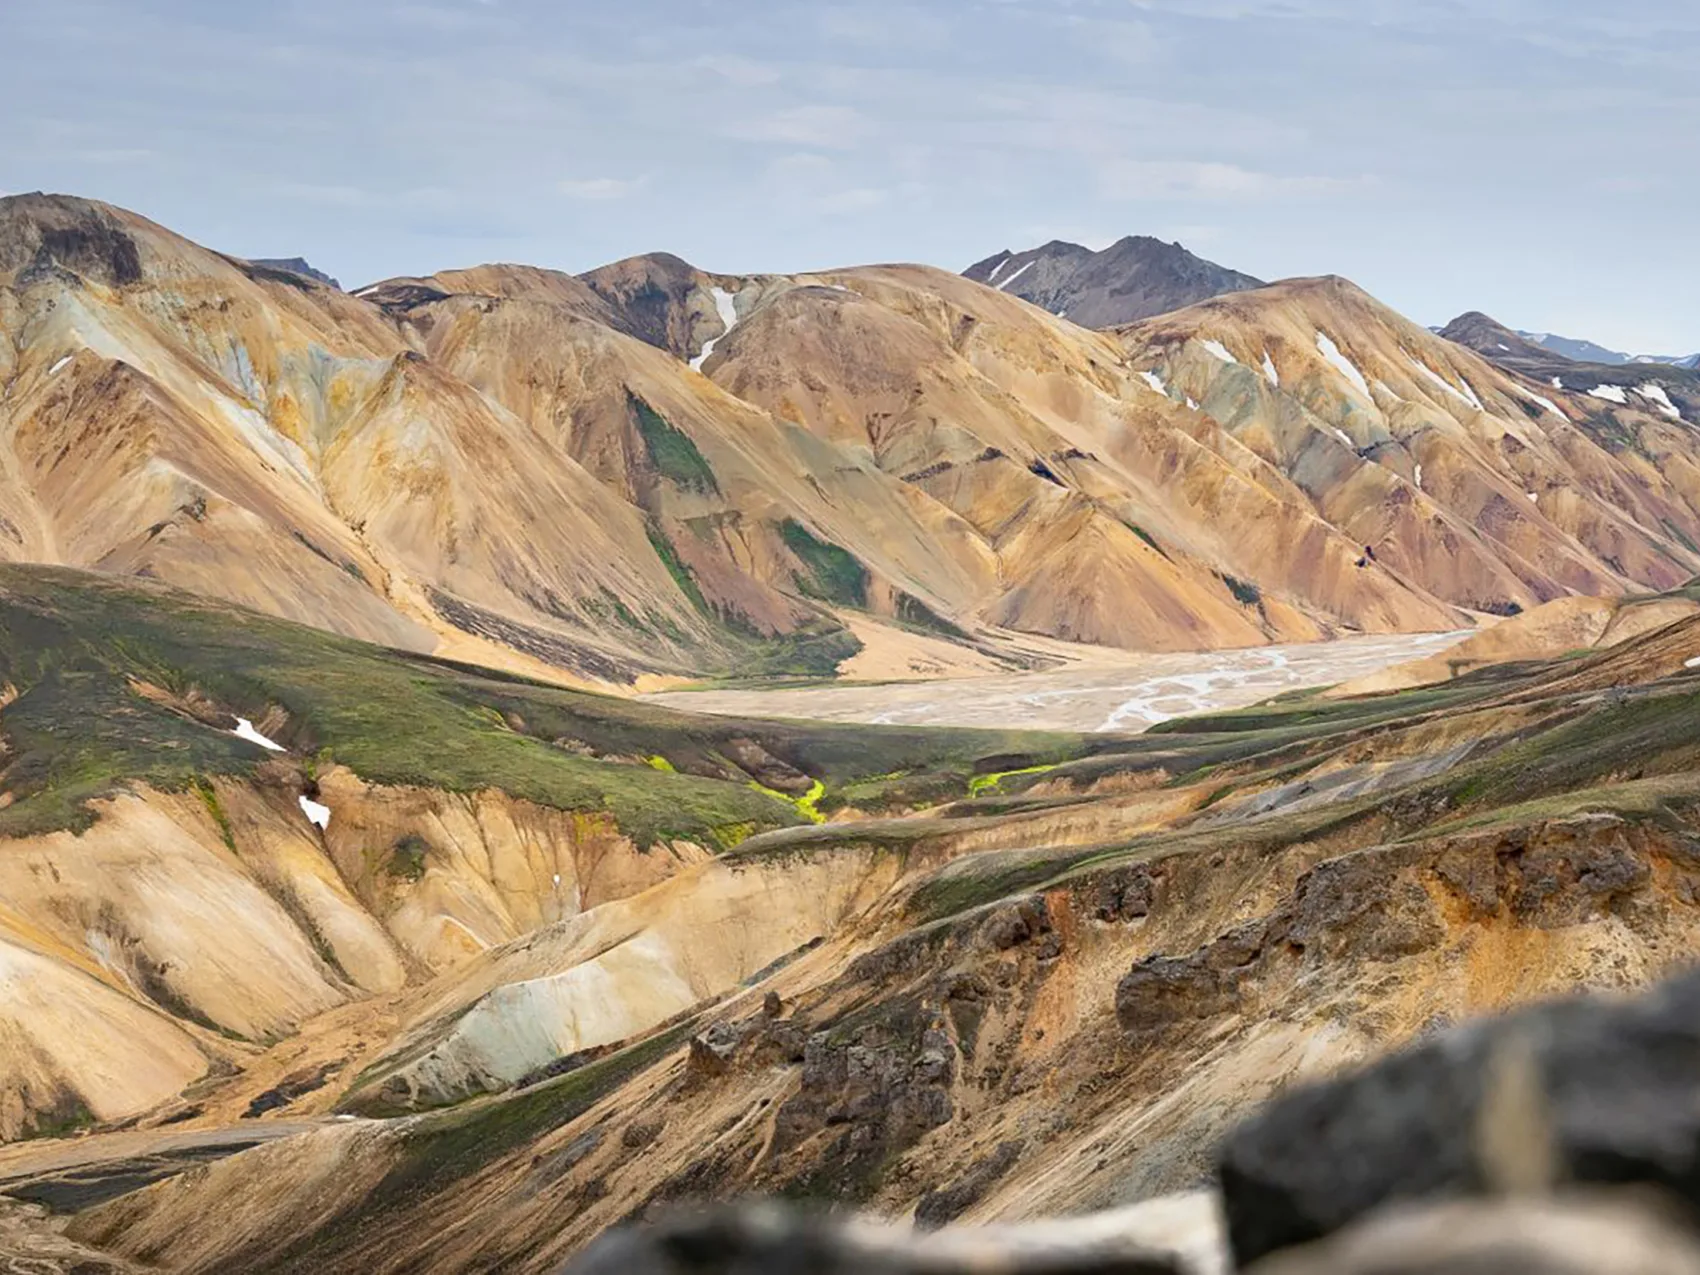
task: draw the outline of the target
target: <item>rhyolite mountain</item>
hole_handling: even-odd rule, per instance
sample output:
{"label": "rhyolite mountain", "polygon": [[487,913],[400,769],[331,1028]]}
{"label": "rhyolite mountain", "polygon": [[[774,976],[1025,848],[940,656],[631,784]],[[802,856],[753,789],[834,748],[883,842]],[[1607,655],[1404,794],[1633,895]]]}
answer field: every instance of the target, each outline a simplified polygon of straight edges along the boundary
{"label": "rhyolite mountain", "polygon": [[[1206,1180],[1222,1136],[1265,1098],[1469,1016],[1582,986],[1627,989],[1700,954],[1700,468],[1691,400],[1571,370],[1558,386],[1410,323],[1343,278],[1248,287],[1100,331],[949,271],[899,264],[790,275],[716,275],[669,256],[636,257],[580,276],[505,263],[383,281],[347,295],[303,274],[211,253],[130,212],[62,196],[0,200],[0,1240],[27,1234],[42,1271],[551,1273],[608,1227],[684,1204],[754,1193],[935,1223],[1065,1216],[1162,1197]],[[1448,654],[1379,679],[1124,735],[916,729],[699,716],[604,692],[648,675],[819,675],[895,639],[1006,669],[1076,639],[1153,650],[1462,626],[1501,621]],[[1271,1167],[1309,1179],[1286,1141]]]}
{"label": "rhyolite mountain", "polygon": [[1700,568],[1700,486],[1684,404],[1554,391],[1422,330],[1343,281],[1303,279],[1229,294],[1129,326],[1094,332],[990,286],[924,266],[864,266],[809,275],[716,276],[664,255],[621,262],[579,277],[522,265],[490,265],[382,282],[347,295],[305,276],[218,255],[126,211],[71,197],[28,195],[0,204],[0,557],[149,577],[368,640],[544,675],[623,685],[649,675],[830,674],[851,654],[905,643],[996,668],[1032,662],[1034,637],[1149,650],[1209,649],[1348,633],[1449,629],[1574,592],[1605,596],[1678,585]]}
{"label": "rhyolite mountain", "polygon": [[1220,294],[1261,287],[1263,281],[1196,256],[1180,245],[1145,236],[1127,236],[1099,252],[1067,241],[1054,241],[1020,253],[1005,250],[964,270],[964,277],[1022,298],[1087,328],[1111,328],[1187,306]]}

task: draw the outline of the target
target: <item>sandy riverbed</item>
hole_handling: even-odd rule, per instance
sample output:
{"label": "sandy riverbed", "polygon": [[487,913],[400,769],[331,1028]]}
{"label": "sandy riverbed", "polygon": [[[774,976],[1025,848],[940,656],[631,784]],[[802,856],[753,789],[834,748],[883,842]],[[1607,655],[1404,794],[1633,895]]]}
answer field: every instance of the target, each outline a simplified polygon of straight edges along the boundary
{"label": "sandy riverbed", "polygon": [[785,689],[666,692],[643,697],[649,701],[700,712],[888,724],[1135,732],[1173,717],[1251,704],[1290,689],[1334,684],[1440,651],[1470,635],[1466,632],[1366,637],[1319,643],[1197,653],[1127,654],[1124,662],[1042,672],[883,684],[846,684]]}

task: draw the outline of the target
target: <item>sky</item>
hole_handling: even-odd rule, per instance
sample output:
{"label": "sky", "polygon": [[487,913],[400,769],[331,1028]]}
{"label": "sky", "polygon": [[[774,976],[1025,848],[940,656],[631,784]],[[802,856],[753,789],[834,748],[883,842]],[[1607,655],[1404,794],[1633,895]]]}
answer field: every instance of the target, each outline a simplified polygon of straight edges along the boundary
{"label": "sky", "polygon": [[960,269],[992,253],[1062,237],[1100,247],[1125,234],[1154,234],[1261,278],[1342,273],[1423,324],[1478,308],[1515,327],[1561,332],[1637,353],[1700,351],[1700,261],[1693,230],[1700,201],[1700,5],[1691,0],[509,0],[236,0],[2,0],[0,30],[7,80],[0,134],[0,193],[40,189],[93,196],[136,210],[205,245],[244,256],[304,256],[348,285],[499,259],[580,271],[635,253],[666,249],[714,272],[786,272],[901,259]]}

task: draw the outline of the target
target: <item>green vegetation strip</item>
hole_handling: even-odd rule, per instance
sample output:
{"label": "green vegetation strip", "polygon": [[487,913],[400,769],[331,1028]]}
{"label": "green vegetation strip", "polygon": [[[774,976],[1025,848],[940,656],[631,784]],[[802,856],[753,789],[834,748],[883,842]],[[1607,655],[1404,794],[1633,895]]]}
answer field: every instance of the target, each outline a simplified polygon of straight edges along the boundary
{"label": "green vegetation strip", "polygon": [[334,1255],[355,1250],[388,1220],[408,1217],[407,1210],[454,1186],[504,1155],[577,1118],[624,1083],[667,1056],[687,1039],[697,1022],[693,1019],[554,1079],[517,1092],[426,1115],[407,1123],[399,1158],[376,1185],[334,1219],[283,1254],[270,1251],[252,1269],[322,1269],[297,1265],[309,1258],[321,1262]]}
{"label": "green vegetation strip", "polygon": [[1057,768],[1055,764],[1042,764],[970,777],[968,784],[969,796],[977,797],[1000,786],[1003,780],[1010,777],[1045,773]]}
{"label": "green vegetation strip", "polygon": [[826,790],[823,782],[815,779],[808,793],[800,797],[792,797],[751,780],[751,787],[776,799],[791,804],[802,818],[810,823],[818,825],[826,823],[826,816],[818,810],[817,804],[824,795]]}
{"label": "green vegetation strip", "polygon": [[[1082,756],[1107,743],[1078,735],[869,726],[699,716],[383,648],[177,592],[56,568],[0,566],[0,684],[18,692],[0,712],[6,748],[0,838],[90,825],[89,802],[138,781],[176,792],[194,788],[218,821],[214,779],[241,775],[276,757],[233,736],[234,713],[257,718],[270,707],[288,715],[278,737],[307,772],[338,763],[376,784],[415,786],[462,793],[494,789],[553,808],[606,818],[642,847],[680,837],[725,847],[762,831],[819,821],[824,799],[878,812],[924,790],[946,800],[989,758],[1021,755],[1052,763]],[[751,744],[818,781],[815,790],[799,799],[755,788],[728,758]],[[865,779],[897,772],[910,776],[901,795]]]}
{"label": "green vegetation strip", "polygon": [[712,469],[690,437],[675,427],[638,396],[629,394],[629,403],[652,464],[663,477],[682,489],[707,494],[718,494],[719,488]]}

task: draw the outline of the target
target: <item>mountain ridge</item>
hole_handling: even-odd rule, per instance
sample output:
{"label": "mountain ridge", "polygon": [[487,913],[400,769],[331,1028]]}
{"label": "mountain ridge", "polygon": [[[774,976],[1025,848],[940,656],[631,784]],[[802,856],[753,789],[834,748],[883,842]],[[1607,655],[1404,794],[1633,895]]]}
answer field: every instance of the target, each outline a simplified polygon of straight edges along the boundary
{"label": "mountain ridge", "polygon": [[1439,334],[1475,350],[1494,363],[1558,388],[1579,391],[1595,401],[1618,403],[1636,402],[1644,409],[1678,422],[1700,423],[1700,374],[1676,363],[1646,362],[1591,363],[1578,361],[1517,334],[1481,312],[1470,312],[1456,318]]}
{"label": "mountain ridge", "polygon": [[1700,353],[1685,355],[1666,355],[1630,354],[1608,348],[1591,341],[1561,336],[1553,333],[1517,330],[1517,335],[1548,351],[1579,362],[1607,364],[1636,363],[1668,364],[1691,369],[1700,366]]}
{"label": "mountain ridge", "polygon": [[1198,257],[1176,244],[1151,237],[1129,235],[1099,252],[1061,239],[1021,252],[1002,251],[965,269],[963,276],[1013,294],[1088,328],[1111,328],[1183,307],[1222,293],[1263,286],[1265,282]]}
{"label": "mountain ridge", "polygon": [[[1240,290],[1128,326],[1092,332],[996,288],[925,266],[869,266],[805,275],[712,275],[661,253],[574,275],[518,264],[486,265],[370,284],[351,294],[205,250],[131,213],[67,196],[0,200],[0,288],[6,292],[0,556],[144,575],[393,645],[599,684],[723,674],[829,676],[871,641],[899,675],[952,659],[980,668],[1022,664],[1030,637],[1147,650],[1206,649],[1379,632],[1448,630],[1562,595],[1665,588],[1695,573],[1700,528],[1682,405],[1538,390],[1413,326],[1354,286],[1326,278]],[[1354,349],[1373,361],[1377,390],[1352,363]]]}

